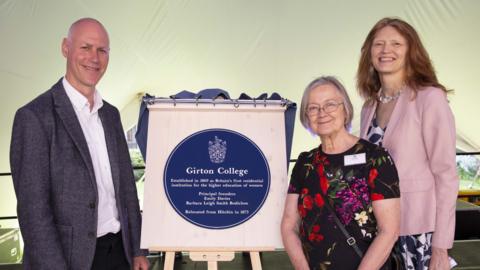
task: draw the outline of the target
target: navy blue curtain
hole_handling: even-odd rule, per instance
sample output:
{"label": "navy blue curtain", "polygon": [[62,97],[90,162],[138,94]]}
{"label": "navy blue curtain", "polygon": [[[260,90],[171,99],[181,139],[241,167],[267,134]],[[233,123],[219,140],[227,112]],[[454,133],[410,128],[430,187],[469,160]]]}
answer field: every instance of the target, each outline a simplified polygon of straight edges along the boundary
{"label": "navy blue curtain", "polygon": [[[145,162],[146,162],[146,151],[147,147],[148,125],[149,113],[146,102],[142,102],[140,109],[138,122],[137,125],[137,131],[135,135],[137,143],[139,147]],[[220,89],[205,89],[195,93],[184,90],[174,95],[171,95],[170,98],[179,99],[214,99],[220,97],[226,99],[231,99],[227,91]],[[285,133],[286,137],[287,169],[289,165],[294,128],[296,108],[296,103],[292,103],[287,106],[285,113]],[[255,100],[282,100],[282,97],[276,92],[269,96],[265,93],[255,98]],[[237,98],[240,100],[254,100],[251,97],[243,93]],[[153,97],[147,94],[146,93],[145,97]]]}

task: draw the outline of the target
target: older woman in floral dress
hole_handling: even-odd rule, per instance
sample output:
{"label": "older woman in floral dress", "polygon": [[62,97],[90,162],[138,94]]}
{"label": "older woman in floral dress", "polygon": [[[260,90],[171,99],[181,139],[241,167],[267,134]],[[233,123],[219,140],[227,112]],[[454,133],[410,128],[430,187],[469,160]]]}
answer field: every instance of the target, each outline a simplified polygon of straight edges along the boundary
{"label": "older woman in floral dress", "polygon": [[[321,145],[313,150],[301,153],[296,163],[292,173],[282,223],[282,236],[286,250],[295,269],[385,269],[384,265],[398,236],[399,228],[399,197],[398,176],[393,161],[384,149],[348,133],[347,128],[351,122],[353,115],[351,102],[342,84],[333,77],[322,77],[315,80],[308,85],[303,95],[300,113],[301,122],[308,130],[320,137]],[[363,256],[359,256],[347,242],[347,238],[333,220],[336,215],[339,221],[353,239]]]}

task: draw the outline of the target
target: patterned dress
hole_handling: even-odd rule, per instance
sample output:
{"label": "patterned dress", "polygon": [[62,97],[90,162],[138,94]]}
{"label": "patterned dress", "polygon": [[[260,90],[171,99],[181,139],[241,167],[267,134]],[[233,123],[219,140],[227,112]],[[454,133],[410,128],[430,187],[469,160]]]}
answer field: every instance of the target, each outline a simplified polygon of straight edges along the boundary
{"label": "patterned dress", "polygon": [[[357,269],[361,260],[351,247],[346,242],[345,237],[336,225],[330,212],[325,206],[325,203],[331,204],[340,220],[347,230],[356,240],[358,246],[365,252],[377,233],[377,223],[372,208],[372,201],[399,197],[398,175],[392,159],[384,149],[360,138],[356,144],[342,154],[325,154],[320,147],[308,152],[301,153],[292,172],[288,193],[299,194],[298,205],[298,211],[301,218],[299,233],[303,249],[311,269]],[[321,192],[330,202],[326,202],[320,194]]]}
{"label": "patterned dress", "polygon": [[[432,231],[431,232],[413,235],[400,236],[397,242],[397,245],[404,260],[406,269],[413,270],[427,270],[429,265],[432,252]],[[381,146],[386,127],[383,129],[377,125],[376,117],[374,117],[370,126],[367,132],[367,137],[370,142]]]}

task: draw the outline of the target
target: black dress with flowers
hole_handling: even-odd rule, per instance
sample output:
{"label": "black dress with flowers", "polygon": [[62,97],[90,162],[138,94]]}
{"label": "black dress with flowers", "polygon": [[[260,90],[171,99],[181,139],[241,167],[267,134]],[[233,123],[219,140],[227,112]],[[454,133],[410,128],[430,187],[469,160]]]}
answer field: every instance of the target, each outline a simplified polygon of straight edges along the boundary
{"label": "black dress with flowers", "polygon": [[304,253],[312,269],[356,269],[360,262],[360,258],[346,242],[345,237],[336,225],[329,210],[324,206],[325,202],[320,194],[321,191],[329,200],[340,220],[347,230],[356,240],[359,247],[365,252],[375,236],[377,231],[377,225],[372,208],[372,201],[400,197],[397,172],[392,159],[384,149],[367,141],[360,139],[355,145],[343,153],[337,154],[325,154],[320,147],[308,152],[301,153],[292,172],[288,193],[299,194],[298,209],[301,220],[299,231]]}

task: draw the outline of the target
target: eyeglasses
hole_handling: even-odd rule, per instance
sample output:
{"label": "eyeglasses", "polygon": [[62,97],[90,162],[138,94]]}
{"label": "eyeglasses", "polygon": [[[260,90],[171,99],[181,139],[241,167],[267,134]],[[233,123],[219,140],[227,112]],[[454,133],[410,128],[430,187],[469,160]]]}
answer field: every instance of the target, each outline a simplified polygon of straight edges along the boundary
{"label": "eyeglasses", "polygon": [[325,113],[331,113],[337,110],[339,106],[340,105],[344,102],[328,101],[322,106],[321,106],[317,104],[312,104],[308,105],[306,111],[307,115],[311,116],[315,116],[319,114],[322,109]]}

